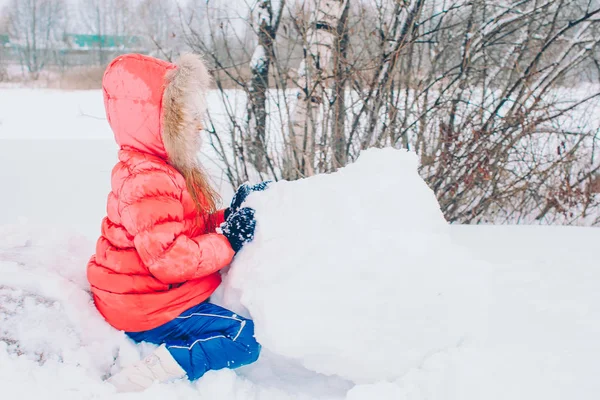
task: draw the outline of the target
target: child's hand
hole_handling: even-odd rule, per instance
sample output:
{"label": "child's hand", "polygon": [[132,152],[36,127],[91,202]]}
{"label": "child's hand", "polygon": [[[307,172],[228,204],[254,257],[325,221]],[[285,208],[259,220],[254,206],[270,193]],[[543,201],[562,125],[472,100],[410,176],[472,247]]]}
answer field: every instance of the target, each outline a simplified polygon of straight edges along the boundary
{"label": "child's hand", "polygon": [[233,197],[231,204],[227,213],[229,217],[229,215],[236,213],[245,201],[251,192],[256,191],[263,191],[268,188],[269,184],[273,181],[266,181],[261,183],[251,186],[244,184],[239,187],[237,191]]}
{"label": "child's hand", "polygon": [[255,212],[252,208],[245,207],[230,215],[227,219],[221,226],[221,230],[223,234],[229,241],[233,250],[237,253],[243,246],[245,244],[253,240],[256,223],[254,216]]}

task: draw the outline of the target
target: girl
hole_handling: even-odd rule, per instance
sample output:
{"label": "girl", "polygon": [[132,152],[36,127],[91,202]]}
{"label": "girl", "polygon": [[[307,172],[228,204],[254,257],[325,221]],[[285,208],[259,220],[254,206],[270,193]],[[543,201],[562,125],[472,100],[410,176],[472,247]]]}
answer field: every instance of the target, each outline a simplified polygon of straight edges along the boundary
{"label": "girl", "polygon": [[[103,80],[103,92],[107,118],[120,148],[119,161],[112,171],[111,192],[108,197],[107,214],[103,221],[95,255],[89,261],[87,274],[96,306],[107,322],[137,342],[145,341],[160,345],[155,352],[140,362],[123,370],[108,380],[120,391],[138,391],[147,388],[155,381],[164,382],[186,376],[193,381],[210,369],[234,368],[254,362],[259,356],[260,346],[255,339],[253,322],[207,301],[220,283],[220,270],[230,264],[235,253],[253,237],[255,223],[253,209],[240,207],[250,191],[265,189],[265,184],[240,187],[229,209],[216,211],[217,196],[196,160],[206,94],[211,79],[201,59],[193,55],[184,55],[176,65],[143,55],[131,54],[116,58],[106,70]],[[222,224],[222,234],[215,231]]]}

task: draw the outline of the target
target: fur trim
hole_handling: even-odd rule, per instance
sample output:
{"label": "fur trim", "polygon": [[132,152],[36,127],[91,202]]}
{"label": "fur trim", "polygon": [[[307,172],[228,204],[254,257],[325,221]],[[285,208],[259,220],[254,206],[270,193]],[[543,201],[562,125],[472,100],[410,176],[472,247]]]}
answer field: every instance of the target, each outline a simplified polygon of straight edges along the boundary
{"label": "fur trim", "polygon": [[198,167],[197,152],[200,144],[200,135],[197,127],[202,123],[206,110],[206,95],[211,83],[211,77],[202,59],[197,55],[188,53],[182,55],[176,64],[177,68],[168,72],[166,76],[166,86],[163,98],[163,110],[162,131],[163,141],[168,157],[168,161],[181,172]]}

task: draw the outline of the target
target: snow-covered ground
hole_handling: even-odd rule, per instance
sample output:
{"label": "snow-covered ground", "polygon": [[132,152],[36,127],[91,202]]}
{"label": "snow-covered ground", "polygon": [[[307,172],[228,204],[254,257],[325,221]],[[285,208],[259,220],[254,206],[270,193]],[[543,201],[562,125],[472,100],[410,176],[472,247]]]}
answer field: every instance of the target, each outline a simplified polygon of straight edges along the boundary
{"label": "snow-covered ground", "polygon": [[[600,229],[586,228],[487,226],[445,226],[433,197],[416,173],[411,155],[389,150],[367,152],[356,164],[334,175],[317,177],[295,183],[281,183],[250,199],[260,221],[255,242],[241,253],[219,293],[220,301],[256,318],[258,337],[265,349],[258,363],[241,369],[211,372],[197,382],[155,386],[143,394],[117,394],[101,379],[152,350],[129,342],[123,334],[108,327],[96,312],[86,288],[85,266],[98,234],[117,150],[103,115],[101,92],[71,92],[0,90],[0,328],[0,399],[155,399],[334,399],[338,400],[397,399],[471,400],[488,399],[596,399],[600,389],[600,266],[597,253]],[[215,182],[221,178],[219,170],[209,163]],[[227,198],[232,191],[222,184],[223,195]]]}

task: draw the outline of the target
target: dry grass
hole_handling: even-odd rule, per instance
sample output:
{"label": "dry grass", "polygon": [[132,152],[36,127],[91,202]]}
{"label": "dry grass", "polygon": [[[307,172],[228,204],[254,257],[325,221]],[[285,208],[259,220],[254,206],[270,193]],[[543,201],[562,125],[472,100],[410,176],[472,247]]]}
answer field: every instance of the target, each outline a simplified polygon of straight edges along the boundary
{"label": "dry grass", "polygon": [[102,85],[102,79],[105,67],[96,66],[98,67],[79,67],[66,70],[59,75],[57,79],[50,80],[46,83],[48,88],[66,90],[84,90],[101,89]]}
{"label": "dry grass", "polygon": [[0,66],[0,82],[3,82],[8,81],[9,76],[5,66],[1,65]]}
{"label": "dry grass", "polygon": [[[65,90],[88,90],[101,89],[102,85],[102,79],[106,66],[88,66],[74,67],[62,70],[56,69],[48,69],[42,72],[37,80],[32,79],[29,75],[18,70],[12,72],[0,64],[0,82],[23,87],[43,88]],[[251,77],[250,69],[246,65],[224,70],[214,69],[212,72],[215,79],[225,89],[240,89],[239,82],[248,83]],[[294,87],[293,76],[286,79],[289,87]],[[268,86],[275,88],[275,79],[272,75]]]}
{"label": "dry grass", "polygon": [[42,72],[37,79],[33,79],[28,74],[16,69],[12,72],[0,65],[0,82],[21,87],[34,88],[41,88],[65,90],[86,90],[101,89],[102,79],[105,67],[103,66],[75,67],[63,70],[53,69],[48,69]]}

